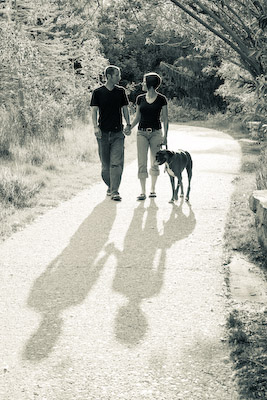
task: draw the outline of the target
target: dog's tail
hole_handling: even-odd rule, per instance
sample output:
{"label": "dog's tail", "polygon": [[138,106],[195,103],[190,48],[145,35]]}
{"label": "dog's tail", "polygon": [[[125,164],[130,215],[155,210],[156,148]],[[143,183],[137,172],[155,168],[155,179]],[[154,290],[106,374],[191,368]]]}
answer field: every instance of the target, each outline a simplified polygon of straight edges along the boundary
{"label": "dog's tail", "polygon": [[192,158],[189,152],[185,151],[186,155],[187,155],[188,161],[186,168],[189,180],[191,180],[192,174],[193,163]]}

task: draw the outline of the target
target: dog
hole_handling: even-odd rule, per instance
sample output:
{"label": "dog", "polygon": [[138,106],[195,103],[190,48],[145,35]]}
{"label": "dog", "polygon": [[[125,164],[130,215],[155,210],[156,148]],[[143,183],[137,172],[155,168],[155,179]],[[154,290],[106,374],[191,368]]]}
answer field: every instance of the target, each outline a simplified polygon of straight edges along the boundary
{"label": "dog", "polygon": [[[171,151],[167,150],[159,150],[156,154],[156,162],[159,166],[165,163],[165,167],[169,175],[172,187],[172,197],[169,203],[174,203],[175,200],[178,200],[178,193],[180,185],[181,187],[181,193],[180,197],[184,197],[183,185],[182,180],[182,172],[185,168],[187,170],[188,180],[188,187],[186,196],[185,200],[189,201],[190,186],[192,175],[192,170],[193,164],[191,156],[189,152],[181,150],[176,151],[178,152]],[[175,178],[178,178],[178,183],[175,189]]]}

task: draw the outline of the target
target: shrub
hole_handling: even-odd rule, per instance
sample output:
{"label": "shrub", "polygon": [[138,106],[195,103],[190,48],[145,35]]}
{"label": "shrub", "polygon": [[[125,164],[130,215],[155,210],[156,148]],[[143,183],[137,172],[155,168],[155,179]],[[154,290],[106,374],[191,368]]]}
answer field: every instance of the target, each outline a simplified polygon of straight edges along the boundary
{"label": "shrub", "polygon": [[261,152],[261,154],[259,158],[258,168],[256,176],[256,181],[257,189],[260,190],[266,190],[267,188],[267,144],[265,144],[262,149]]}
{"label": "shrub", "polygon": [[0,201],[5,205],[12,205],[17,208],[23,208],[29,206],[32,199],[40,190],[44,186],[44,182],[34,182],[32,183],[19,174],[15,174],[10,172],[6,170],[3,170],[1,175],[0,186]]}
{"label": "shrub", "polygon": [[168,101],[168,108],[169,120],[172,122],[185,122],[195,120],[206,120],[208,115],[207,111],[199,110],[187,104],[186,105],[186,101],[179,101],[176,99],[172,99]]}
{"label": "shrub", "polygon": [[0,129],[0,157],[5,158],[12,158],[11,146],[12,144],[17,142],[17,136],[14,129],[14,126],[16,123],[14,116],[9,112],[6,110],[4,106],[3,105],[0,109],[0,122],[1,120]]}

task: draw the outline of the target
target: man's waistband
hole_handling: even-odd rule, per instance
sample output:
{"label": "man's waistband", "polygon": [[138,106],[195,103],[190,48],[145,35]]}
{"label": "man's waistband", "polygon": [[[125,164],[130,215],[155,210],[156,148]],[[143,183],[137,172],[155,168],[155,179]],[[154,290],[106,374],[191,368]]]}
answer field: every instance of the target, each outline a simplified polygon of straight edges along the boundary
{"label": "man's waistband", "polygon": [[113,133],[117,133],[122,132],[123,129],[122,128],[120,129],[109,130],[103,129],[100,128],[102,133],[107,133],[108,134]]}

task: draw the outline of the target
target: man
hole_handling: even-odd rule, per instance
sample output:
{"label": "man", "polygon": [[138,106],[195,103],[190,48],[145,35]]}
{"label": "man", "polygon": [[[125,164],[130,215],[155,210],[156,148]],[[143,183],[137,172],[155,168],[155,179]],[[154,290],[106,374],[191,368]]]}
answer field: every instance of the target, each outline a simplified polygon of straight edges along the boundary
{"label": "man", "polygon": [[[123,168],[124,160],[124,133],[129,136],[131,133],[128,106],[129,102],[124,88],[118,85],[121,78],[120,68],[110,65],[105,70],[106,84],[93,91],[90,105],[92,109],[92,119],[94,127],[94,132],[98,142],[99,156],[101,161],[102,167],[101,175],[103,180],[108,187],[107,195],[110,195],[112,200],[117,201],[121,201],[119,190]],[[126,128],[123,133],[122,113],[127,124]]]}

